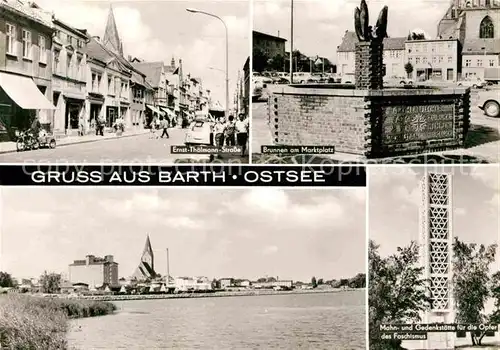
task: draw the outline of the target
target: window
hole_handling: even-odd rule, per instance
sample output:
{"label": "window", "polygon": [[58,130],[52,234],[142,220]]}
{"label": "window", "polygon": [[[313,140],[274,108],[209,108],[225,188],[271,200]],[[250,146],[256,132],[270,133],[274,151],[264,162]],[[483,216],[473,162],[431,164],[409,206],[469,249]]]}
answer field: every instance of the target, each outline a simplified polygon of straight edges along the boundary
{"label": "window", "polygon": [[422,60],[422,64],[423,62],[424,64],[427,63],[427,56],[424,56]]}
{"label": "window", "polygon": [[112,94],[113,90],[112,92],[112,81],[113,81],[112,77],[108,77],[108,94]]}
{"label": "window", "polygon": [[477,65],[478,67],[482,67],[483,66],[483,62],[482,59],[478,59],[477,61]]}
{"label": "window", "polygon": [[453,61],[453,57],[449,56],[448,57],[448,63],[452,63]]}
{"label": "window", "polygon": [[73,77],[73,69],[72,58],[73,58],[71,53],[68,53],[67,56],[67,67],[66,76],[69,77]]}
{"label": "window", "polygon": [[489,65],[490,67],[494,67],[495,63],[495,61],[490,59],[489,61]]}
{"label": "window", "polygon": [[444,60],[444,56],[439,56],[439,63],[442,63]]}
{"label": "window", "polygon": [[420,62],[420,56],[417,56],[416,59],[416,64],[419,64]]}
{"label": "window", "polygon": [[466,67],[470,67],[471,65],[471,59],[466,59],[465,61],[465,65]]}
{"label": "window", "polygon": [[82,62],[82,58],[78,57],[77,60],[77,64],[76,68],[77,72],[76,77],[78,80],[83,80],[83,76],[82,72],[83,72]]}
{"label": "window", "polygon": [[53,70],[56,74],[60,74],[60,70],[59,59],[60,51],[56,50],[54,50],[53,57]]}
{"label": "window", "polygon": [[23,52],[23,58],[26,58],[31,59],[31,32],[23,29],[22,32]]}
{"label": "window", "polygon": [[452,46],[453,48],[452,43],[448,43],[447,48],[448,46],[448,50],[452,50]]}
{"label": "window", "polygon": [[45,37],[40,35],[39,38],[39,62],[42,63],[47,63],[46,41],[46,39]]}
{"label": "window", "polygon": [[494,38],[494,27],[492,19],[488,16],[486,16],[481,22],[479,30],[479,37],[482,38]]}
{"label": "window", "polygon": [[6,37],[7,41],[6,45],[7,45],[6,51],[7,53],[12,55],[16,55],[16,28],[14,25],[7,23],[6,26]]}
{"label": "window", "polygon": [[82,46],[82,41],[78,39],[77,42],[77,48],[82,48],[83,44]]}
{"label": "window", "polygon": [[433,56],[432,58],[432,62],[435,63],[437,63],[437,56]]}

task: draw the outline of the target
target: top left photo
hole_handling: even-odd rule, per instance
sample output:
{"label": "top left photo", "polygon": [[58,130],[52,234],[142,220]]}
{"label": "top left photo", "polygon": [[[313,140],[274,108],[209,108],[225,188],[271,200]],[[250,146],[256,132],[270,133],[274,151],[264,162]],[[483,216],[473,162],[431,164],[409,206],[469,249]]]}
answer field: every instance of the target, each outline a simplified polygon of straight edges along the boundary
{"label": "top left photo", "polygon": [[1,0],[0,5],[0,163],[145,163],[164,164],[187,163],[221,163],[248,164],[249,117],[250,34],[249,5],[247,1],[114,1],[40,0],[35,3],[22,0]]}

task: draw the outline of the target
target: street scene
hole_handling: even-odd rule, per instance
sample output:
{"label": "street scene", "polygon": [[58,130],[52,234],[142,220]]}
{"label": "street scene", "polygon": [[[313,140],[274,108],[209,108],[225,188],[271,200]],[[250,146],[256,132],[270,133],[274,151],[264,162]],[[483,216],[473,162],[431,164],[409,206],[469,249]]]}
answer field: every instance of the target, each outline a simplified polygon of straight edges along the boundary
{"label": "street scene", "polygon": [[253,26],[252,109],[252,158],[254,163],[319,163],[323,164],[356,163],[392,164],[397,163],[499,163],[500,131],[500,31],[496,24],[500,18],[500,3],[496,1],[445,1],[439,2],[415,1],[410,4],[396,0],[378,2],[322,1],[309,2],[293,1],[255,1]]}
{"label": "street scene", "polygon": [[[369,349],[500,349],[500,334],[498,330],[500,312],[499,307],[500,264],[499,255],[500,223],[498,213],[500,209],[499,167],[469,166],[465,167],[429,166],[427,170],[421,167],[372,167],[370,172],[369,207],[369,313]],[[390,327],[398,324],[411,325],[404,330]],[[425,328],[432,324],[442,326]],[[419,333],[417,324],[422,327]]]}
{"label": "street scene", "polygon": [[[57,162],[61,161],[86,162],[220,162],[248,163],[249,54],[248,43],[249,21],[247,4],[243,2],[221,3],[214,1],[158,2],[155,6],[142,2],[79,1],[45,0],[34,3],[26,1],[8,0],[0,3],[2,35],[6,38],[6,45],[0,47],[0,85],[0,162]],[[172,146],[186,146],[183,152],[173,151]]]}
{"label": "street scene", "polygon": [[235,190],[209,189],[204,191],[168,188],[155,189],[103,188],[3,188],[0,193],[2,212],[2,253],[0,257],[0,344],[2,348],[79,349],[137,349],[206,348],[229,349],[271,348],[366,349],[366,279],[365,188],[352,188],[311,191],[259,188]]}

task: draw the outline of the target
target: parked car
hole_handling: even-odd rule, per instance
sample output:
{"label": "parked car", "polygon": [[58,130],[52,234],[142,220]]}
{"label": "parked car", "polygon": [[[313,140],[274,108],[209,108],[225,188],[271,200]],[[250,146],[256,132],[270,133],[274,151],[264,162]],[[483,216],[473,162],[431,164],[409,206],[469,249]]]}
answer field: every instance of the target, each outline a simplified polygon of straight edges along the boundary
{"label": "parked car", "polygon": [[394,76],[392,77],[384,77],[383,82],[385,86],[400,86],[413,85],[413,80],[407,78]]}
{"label": "parked car", "polygon": [[186,133],[185,140],[185,145],[211,145],[212,123],[209,118],[205,117],[206,118],[200,117],[196,117],[189,127]]}
{"label": "parked car", "polygon": [[486,116],[496,118],[500,118],[500,99],[499,95],[500,95],[498,90],[491,90],[487,91],[482,91],[479,95],[478,107],[483,111]]}
{"label": "parked car", "polygon": [[354,84],[355,82],[355,75],[351,73],[346,73],[342,75],[341,79],[341,83],[344,84]]}
{"label": "parked car", "polygon": [[485,82],[479,79],[468,79],[464,80],[458,81],[458,86],[470,87],[475,89],[478,88],[483,88],[486,84]]}
{"label": "parked car", "polygon": [[293,75],[293,83],[296,83],[303,84],[307,83],[310,78],[311,78],[311,74],[310,73],[300,72],[294,72]]}

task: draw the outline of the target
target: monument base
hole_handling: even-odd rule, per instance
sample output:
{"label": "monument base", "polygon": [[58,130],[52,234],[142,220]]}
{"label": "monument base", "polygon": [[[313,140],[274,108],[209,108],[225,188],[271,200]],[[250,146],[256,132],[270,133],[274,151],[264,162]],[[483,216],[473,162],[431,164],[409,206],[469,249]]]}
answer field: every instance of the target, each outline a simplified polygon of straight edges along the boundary
{"label": "monument base", "polygon": [[459,148],[463,148],[470,121],[470,90],[466,88],[429,89],[423,88],[413,89],[362,90],[333,88],[332,86],[312,87],[287,86],[272,94],[269,99],[269,125],[276,145],[291,146],[334,146],[337,152],[359,155],[369,158],[379,158],[444,151]]}

